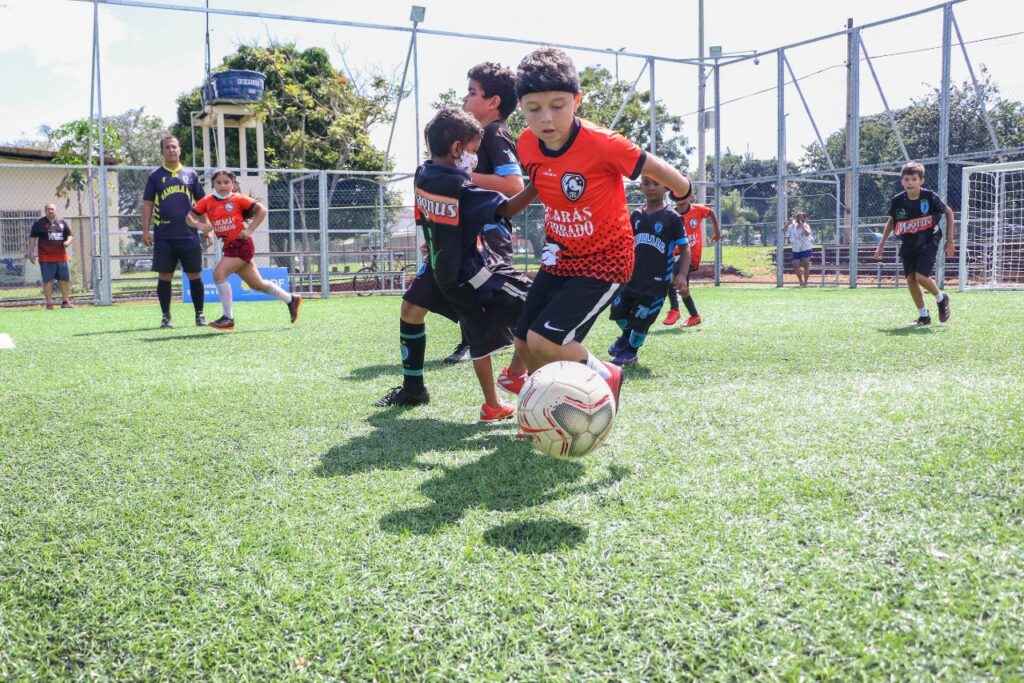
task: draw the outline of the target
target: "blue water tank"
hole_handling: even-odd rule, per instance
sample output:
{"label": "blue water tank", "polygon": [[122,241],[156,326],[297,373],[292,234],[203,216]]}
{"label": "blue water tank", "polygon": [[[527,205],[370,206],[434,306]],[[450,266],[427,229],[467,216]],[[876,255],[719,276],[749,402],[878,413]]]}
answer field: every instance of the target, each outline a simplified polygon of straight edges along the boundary
{"label": "blue water tank", "polygon": [[265,75],[256,71],[244,70],[229,70],[212,74],[210,81],[204,89],[204,101],[208,103],[225,102],[255,102],[261,100],[264,92]]}

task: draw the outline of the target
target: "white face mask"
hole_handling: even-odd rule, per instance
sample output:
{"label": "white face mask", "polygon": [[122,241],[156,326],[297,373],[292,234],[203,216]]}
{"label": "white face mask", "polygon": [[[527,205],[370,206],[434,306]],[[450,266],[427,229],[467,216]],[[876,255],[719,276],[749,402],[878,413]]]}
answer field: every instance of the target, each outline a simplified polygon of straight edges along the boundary
{"label": "white face mask", "polygon": [[216,198],[220,200],[225,200],[229,198],[231,194],[231,192],[227,193],[229,194],[222,195],[214,189],[213,193]]}
{"label": "white face mask", "polygon": [[476,153],[468,152],[464,152],[459,158],[455,160],[455,166],[466,173],[471,173],[476,168],[478,161],[478,157]]}

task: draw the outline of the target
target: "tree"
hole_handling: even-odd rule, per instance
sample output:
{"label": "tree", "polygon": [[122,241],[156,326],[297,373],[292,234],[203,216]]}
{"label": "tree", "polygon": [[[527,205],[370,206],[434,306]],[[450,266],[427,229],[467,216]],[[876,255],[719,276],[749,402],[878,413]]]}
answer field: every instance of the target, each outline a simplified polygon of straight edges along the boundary
{"label": "tree", "polygon": [[[56,152],[53,163],[66,165],[81,166],[99,163],[99,127],[95,121],[80,119],[63,124],[54,130],[44,126],[42,130],[47,136],[48,142]],[[89,180],[87,170],[80,168],[71,168],[65,174],[56,188],[57,196],[65,199],[65,208],[70,205],[70,196],[73,192],[76,198],[78,218],[77,238],[83,287],[87,289],[91,286],[91,262],[92,236],[91,227],[85,219],[82,203],[83,193],[87,188]],[[120,147],[120,138],[113,126],[105,122],[103,130],[104,151],[109,155]]]}

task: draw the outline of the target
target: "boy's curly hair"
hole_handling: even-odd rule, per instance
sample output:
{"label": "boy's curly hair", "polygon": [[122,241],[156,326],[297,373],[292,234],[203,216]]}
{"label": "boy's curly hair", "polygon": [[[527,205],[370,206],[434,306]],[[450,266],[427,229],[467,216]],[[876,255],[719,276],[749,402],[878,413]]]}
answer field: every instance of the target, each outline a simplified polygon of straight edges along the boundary
{"label": "boy's curly hair", "polygon": [[440,110],[427,124],[424,131],[428,148],[432,156],[443,156],[449,153],[453,143],[457,141],[467,143],[483,135],[483,129],[473,116],[458,108],[452,107],[447,107]]}

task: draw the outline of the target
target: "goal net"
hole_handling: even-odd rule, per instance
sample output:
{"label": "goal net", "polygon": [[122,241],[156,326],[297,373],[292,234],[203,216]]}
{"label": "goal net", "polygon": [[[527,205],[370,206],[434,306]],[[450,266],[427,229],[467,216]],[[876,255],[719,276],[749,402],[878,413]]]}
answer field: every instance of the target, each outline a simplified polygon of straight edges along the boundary
{"label": "goal net", "polygon": [[965,167],[962,172],[962,195],[959,247],[959,289],[1024,289],[1024,161]]}

